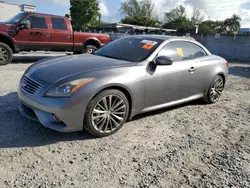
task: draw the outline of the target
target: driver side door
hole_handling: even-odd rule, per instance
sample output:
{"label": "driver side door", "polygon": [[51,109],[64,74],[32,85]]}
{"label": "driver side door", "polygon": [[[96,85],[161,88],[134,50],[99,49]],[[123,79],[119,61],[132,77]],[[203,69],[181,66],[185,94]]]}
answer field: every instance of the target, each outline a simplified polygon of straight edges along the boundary
{"label": "driver side door", "polygon": [[31,50],[49,50],[50,47],[49,46],[50,37],[48,25],[48,18],[45,16],[30,15],[30,16],[26,18],[23,22],[30,22],[30,29],[26,29],[26,28],[19,30],[18,34],[15,37],[16,42],[21,50],[23,51],[24,50],[30,51]]}
{"label": "driver side door", "polygon": [[153,107],[177,101],[182,99],[189,95],[185,92],[189,92],[189,91],[194,83],[192,79],[193,79],[193,75],[189,73],[188,69],[191,65],[193,60],[193,52],[188,43],[182,43],[182,41],[172,41],[165,46],[158,54],[157,56],[165,56],[173,59],[174,61],[172,65],[164,66],[158,66],[153,63],[149,64],[147,72],[146,85],[145,108]]}

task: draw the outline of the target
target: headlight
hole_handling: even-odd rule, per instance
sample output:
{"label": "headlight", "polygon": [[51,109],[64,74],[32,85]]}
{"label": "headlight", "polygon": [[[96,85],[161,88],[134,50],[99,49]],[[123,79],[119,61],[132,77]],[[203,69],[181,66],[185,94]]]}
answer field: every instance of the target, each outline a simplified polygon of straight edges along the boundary
{"label": "headlight", "polygon": [[95,79],[93,78],[84,78],[86,79],[81,79],[69,82],[56,87],[51,89],[45,93],[45,96],[52,97],[69,97],[79,89],[89,83],[93,81]]}

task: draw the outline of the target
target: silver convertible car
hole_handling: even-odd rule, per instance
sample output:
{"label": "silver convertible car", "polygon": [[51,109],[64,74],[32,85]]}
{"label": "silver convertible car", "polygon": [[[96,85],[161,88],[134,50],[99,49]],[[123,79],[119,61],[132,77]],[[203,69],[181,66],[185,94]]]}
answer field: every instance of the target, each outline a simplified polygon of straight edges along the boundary
{"label": "silver convertible car", "polygon": [[226,60],[220,57],[213,55],[203,46],[191,38],[183,37],[160,36],[154,35],[144,35],[142,36],[131,36],[122,38],[114,41],[91,54],[53,58],[53,59],[42,60],[29,67],[22,77],[19,86],[20,110],[22,114],[32,119],[40,122],[43,126],[57,131],[64,132],[80,131],[84,129],[94,136],[101,137],[113,134],[119,130],[124,124],[128,120],[139,114],[176,105],[198,99],[202,99],[209,104],[217,102],[222,94],[228,75],[228,64]]}

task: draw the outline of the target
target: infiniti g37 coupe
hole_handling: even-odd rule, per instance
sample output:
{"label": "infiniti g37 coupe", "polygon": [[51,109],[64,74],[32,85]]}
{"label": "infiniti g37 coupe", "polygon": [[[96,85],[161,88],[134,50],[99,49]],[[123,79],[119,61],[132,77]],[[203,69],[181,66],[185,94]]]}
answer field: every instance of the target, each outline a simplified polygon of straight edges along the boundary
{"label": "infiniti g37 coupe", "polygon": [[101,137],[113,134],[119,130],[124,124],[128,120],[139,114],[176,105],[198,99],[202,99],[209,104],[217,102],[222,94],[228,75],[228,64],[226,60],[220,57],[213,55],[203,46],[191,38],[149,35],[131,36],[116,40],[91,54],[53,58],[53,59],[42,60],[29,67],[22,77],[19,86],[20,112],[27,117],[40,122],[43,126],[57,131],[64,132],[80,131],[84,129],[94,136]]}

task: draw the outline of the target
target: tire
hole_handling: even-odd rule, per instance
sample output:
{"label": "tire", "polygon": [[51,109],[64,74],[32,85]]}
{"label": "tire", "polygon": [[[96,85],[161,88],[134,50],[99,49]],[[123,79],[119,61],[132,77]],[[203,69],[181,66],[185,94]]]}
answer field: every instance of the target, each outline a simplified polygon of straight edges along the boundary
{"label": "tire", "polygon": [[78,55],[84,53],[80,51],[75,51],[77,52],[73,52],[73,55]]}
{"label": "tire", "polygon": [[[122,92],[118,90],[111,89],[109,90],[105,90],[96,95],[91,101],[88,106],[85,115],[84,122],[84,126],[83,126],[86,131],[92,135],[98,137],[105,137],[114,134],[121,129],[127,120],[128,119],[129,111],[129,103],[127,98]],[[106,107],[108,108],[105,108],[105,103],[102,101],[106,101]]]}
{"label": "tire", "polygon": [[89,53],[90,54],[97,50],[97,47],[92,45],[88,45],[83,49],[83,53]]}
{"label": "tire", "polygon": [[7,45],[5,43],[1,43],[0,41],[0,65],[6,65],[12,62],[13,58],[13,52],[11,48]]}
{"label": "tire", "polygon": [[224,89],[225,82],[222,76],[218,75],[217,75],[213,81],[207,92],[207,93],[203,100],[208,104],[212,104],[218,102]]}

